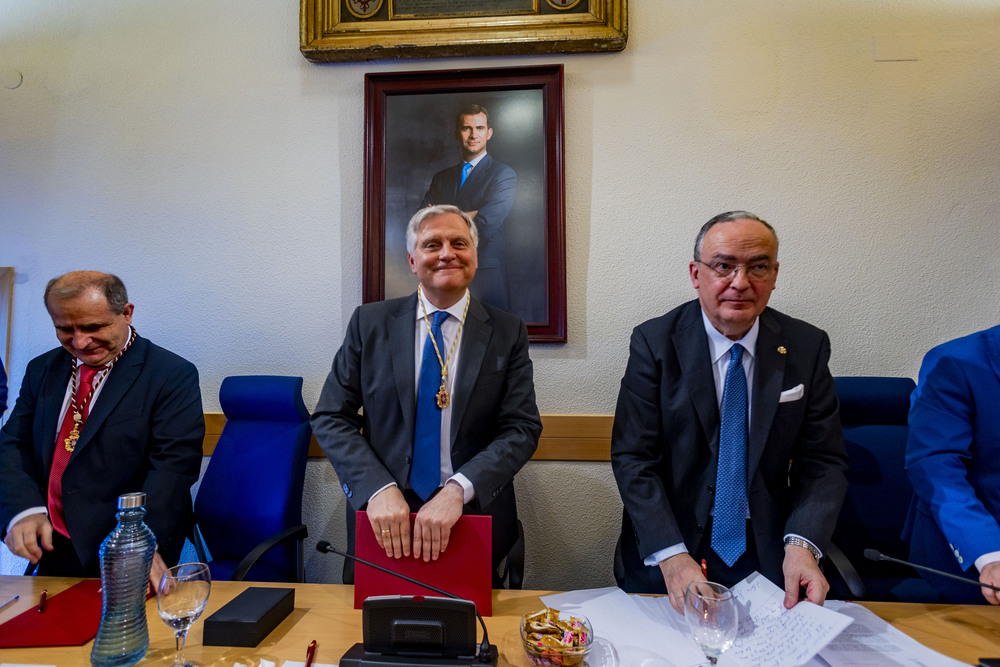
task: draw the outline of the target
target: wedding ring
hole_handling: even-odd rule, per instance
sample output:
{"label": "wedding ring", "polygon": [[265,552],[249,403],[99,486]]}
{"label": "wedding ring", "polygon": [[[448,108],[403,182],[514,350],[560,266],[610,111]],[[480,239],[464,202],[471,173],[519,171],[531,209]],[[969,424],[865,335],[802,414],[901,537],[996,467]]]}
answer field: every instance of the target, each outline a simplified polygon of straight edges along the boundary
{"label": "wedding ring", "polygon": [[390,529],[383,528],[381,531],[382,535],[383,534],[391,533]]}

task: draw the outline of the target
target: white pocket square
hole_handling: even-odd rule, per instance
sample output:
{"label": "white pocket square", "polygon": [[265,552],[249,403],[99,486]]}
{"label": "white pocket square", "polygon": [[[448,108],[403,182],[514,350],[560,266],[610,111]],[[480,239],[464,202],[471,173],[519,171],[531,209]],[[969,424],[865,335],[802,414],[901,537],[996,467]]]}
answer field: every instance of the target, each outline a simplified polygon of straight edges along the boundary
{"label": "white pocket square", "polygon": [[781,392],[779,398],[779,403],[790,402],[801,399],[804,395],[804,384],[799,384],[798,386]]}

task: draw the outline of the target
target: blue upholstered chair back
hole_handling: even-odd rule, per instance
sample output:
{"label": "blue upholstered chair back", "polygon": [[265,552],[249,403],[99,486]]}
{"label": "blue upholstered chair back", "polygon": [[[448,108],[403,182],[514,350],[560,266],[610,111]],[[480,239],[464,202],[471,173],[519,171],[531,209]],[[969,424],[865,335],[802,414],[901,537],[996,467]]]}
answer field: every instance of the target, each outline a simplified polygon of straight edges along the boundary
{"label": "blue upholstered chair back", "polygon": [[[210,565],[213,579],[230,579],[239,562],[259,544],[286,528],[300,524],[305,469],[311,434],[309,415],[301,396],[302,378],[279,376],[233,376],[225,378],[220,389],[220,402],[227,420],[200,485],[195,504],[196,521],[212,558]],[[295,544],[281,544],[271,549],[257,561],[245,577],[252,581],[294,581],[296,576]]]}
{"label": "blue upholstered chair back", "polygon": [[[912,379],[895,377],[835,377],[846,449],[850,460],[848,492],[833,539],[859,572],[867,590],[866,600],[936,601],[937,595],[912,569],[897,564],[869,561],[862,556],[865,549],[875,549],[889,556],[906,559],[909,546],[900,538],[913,491],[904,467],[910,396],[916,385]],[[841,583],[831,579],[831,598],[847,598]]]}

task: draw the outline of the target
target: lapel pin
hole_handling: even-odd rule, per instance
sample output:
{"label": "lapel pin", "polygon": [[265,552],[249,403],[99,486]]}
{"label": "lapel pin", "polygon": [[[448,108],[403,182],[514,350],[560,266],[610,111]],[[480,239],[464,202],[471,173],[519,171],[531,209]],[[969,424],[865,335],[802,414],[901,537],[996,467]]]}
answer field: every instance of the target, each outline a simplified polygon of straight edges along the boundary
{"label": "lapel pin", "polygon": [[783,346],[779,346],[777,349],[778,353],[783,355],[787,353],[787,349]]}

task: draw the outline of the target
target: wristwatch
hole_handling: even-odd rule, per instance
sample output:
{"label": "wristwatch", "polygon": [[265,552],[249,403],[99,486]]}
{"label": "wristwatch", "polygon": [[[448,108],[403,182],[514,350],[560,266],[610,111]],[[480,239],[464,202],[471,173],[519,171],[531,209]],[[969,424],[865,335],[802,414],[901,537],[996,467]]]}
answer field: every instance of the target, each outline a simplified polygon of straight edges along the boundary
{"label": "wristwatch", "polygon": [[784,539],[784,545],[792,545],[804,548],[810,552],[818,562],[821,558],[821,554],[817,548],[808,541],[802,538],[794,536],[789,536]]}

